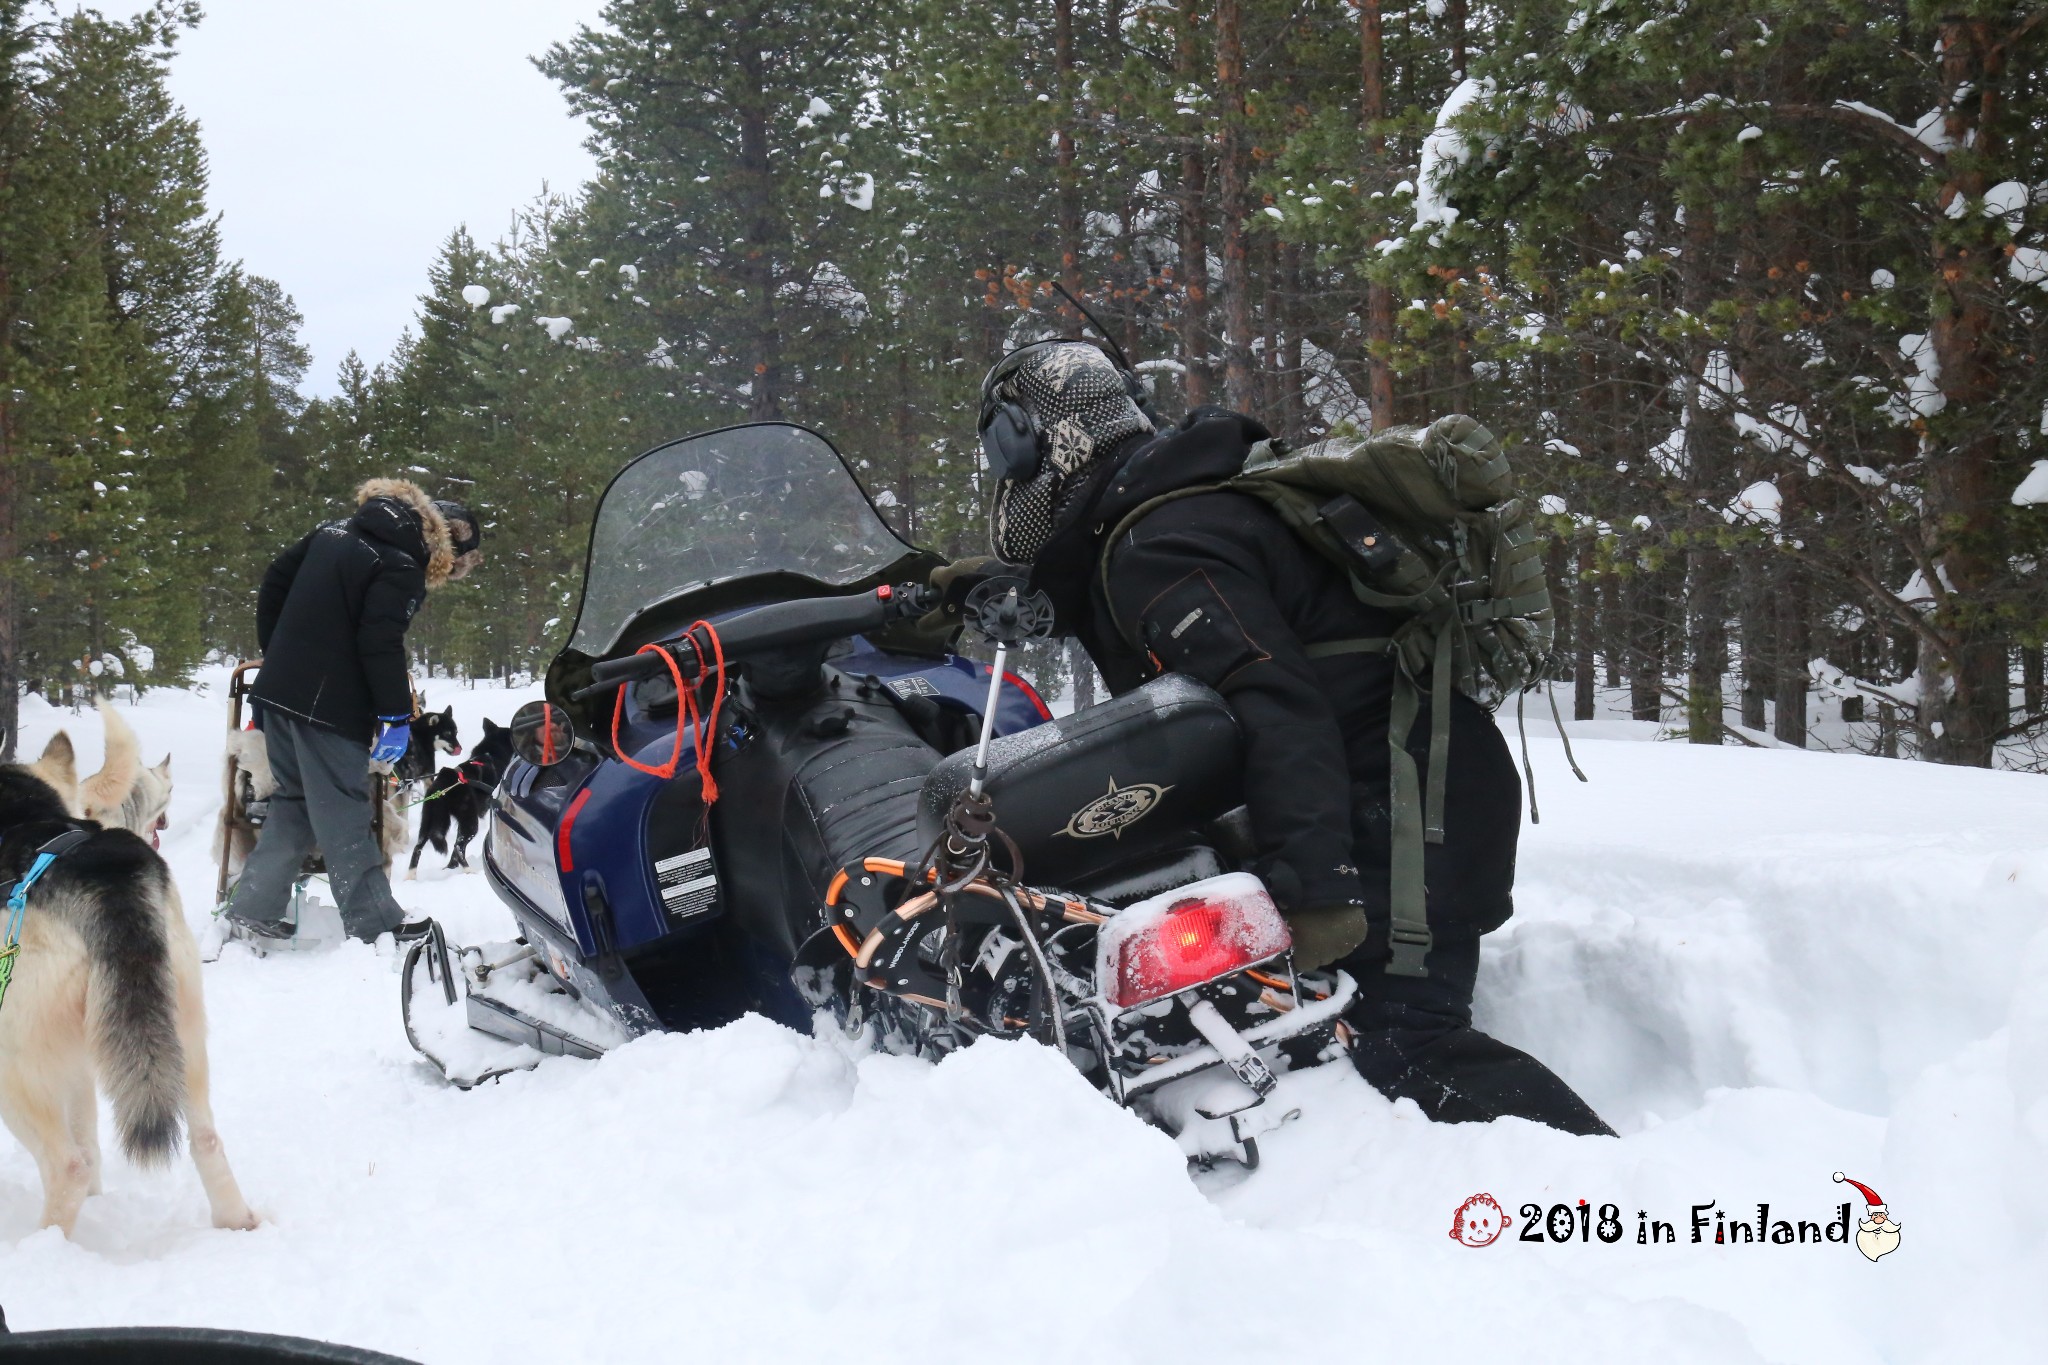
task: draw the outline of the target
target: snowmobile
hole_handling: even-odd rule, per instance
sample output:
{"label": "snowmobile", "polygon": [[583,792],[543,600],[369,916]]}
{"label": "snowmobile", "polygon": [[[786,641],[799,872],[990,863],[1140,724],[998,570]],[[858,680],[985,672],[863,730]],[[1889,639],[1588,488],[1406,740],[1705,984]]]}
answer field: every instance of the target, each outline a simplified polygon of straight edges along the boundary
{"label": "snowmobile", "polygon": [[[595,513],[578,613],[545,687],[513,720],[515,754],[492,805],[482,860],[488,882],[519,928],[513,941],[458,947],[437,927],[408,950],[400,996],[408,1039],[453,1084],[466,1088],[556,1054],[591,1058],[641,1033],[717,1026],[753,1010],[805,1032],[827,1023],[889,1051],[935,1059],[980,1037],[1033,1038],[1061,1052],[1105,1094],[1178,1136],[1192,1158],[1257,1162],[1256,1136],[1287,1116],[1281,1075],[1344,1055],[1350,1037],[1339,1017],[1356,992],[1345,974],[1296,971],[1285,921],[1248,865],[1252,850],[1240,794],[1241,736],[1220,696],[1177,674],[1059,719],[1007,665],[1010,650],[1051,631],[1050,606],[1021,579],[999,576],[940,592],[925,585],[939,558],[898,538],[826,439],[794,424],[760,423],[715,430],[651,449],[614,476]],[[989,663],[935,644],[932,622],[957,624],[995,647]]]}

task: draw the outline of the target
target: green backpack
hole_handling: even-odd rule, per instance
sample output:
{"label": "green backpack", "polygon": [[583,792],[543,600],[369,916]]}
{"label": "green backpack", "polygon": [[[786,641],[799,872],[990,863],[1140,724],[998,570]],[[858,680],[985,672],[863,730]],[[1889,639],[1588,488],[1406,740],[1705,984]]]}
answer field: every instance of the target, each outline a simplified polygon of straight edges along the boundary
{"label": "green backpack", "polygon": [[[1320,641],[1307,645],[1309,658],[1376,653],[1392,658],[1397,670],[1389,727],[1392,782],[1391,974],[1422,978],[1432,938],[1425,913],[1424,844],[1442,842],[1452,688],[1492,709],[1545,679],[1552,668],[1554,615],[1543,565],[1544,544],[1527,504],[1516,496],[1513,469],[1497,438],[1467,415],[1451,415],[1423,427],[1398,427],[1291,450],[1278,440],[1258,443],[1240,473],[1218,484],[1178,489],[1142,504],[1121,520],[1104,542],[1100,570],[1106,595],[1112,547],[1149,512],[1178,498],[1225,489],[1262,498],[1312,548],[1344,569],[1358,599],[1403,618],[1389,637]],[[1433,698],[1426,808],[1417,766],[1406,745],[1426,689]]]}

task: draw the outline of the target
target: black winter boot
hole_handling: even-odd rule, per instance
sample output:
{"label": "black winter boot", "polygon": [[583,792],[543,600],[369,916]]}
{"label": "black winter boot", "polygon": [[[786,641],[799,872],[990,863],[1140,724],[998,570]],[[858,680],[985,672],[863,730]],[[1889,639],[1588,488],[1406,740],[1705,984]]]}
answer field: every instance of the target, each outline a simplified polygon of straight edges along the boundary
{"label": "black winter boot", "polygon": [[1615,1136],[1614,1132],[1565,1082],[1536,1059],[1477,1030],[1459,1018],[1405,1005],[1372,1002],[1352,1011],[1352,1025],[1360,1031],[1352,1060],[1363,1078],[1391,1099],[1412,1098],[1430,1120],[1447,1123],[1484,1122],[1503,1117],[1523,1117],[1575,1135]]}

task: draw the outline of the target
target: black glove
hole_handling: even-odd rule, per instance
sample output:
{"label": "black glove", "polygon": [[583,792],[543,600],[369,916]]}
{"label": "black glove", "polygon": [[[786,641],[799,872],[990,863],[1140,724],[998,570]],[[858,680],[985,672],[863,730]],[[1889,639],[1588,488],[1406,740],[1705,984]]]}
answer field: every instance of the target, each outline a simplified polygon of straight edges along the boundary
{"label": "black glove", "polygon": [[1309,970],[1326,967],[1346,957],[1366,941],[1368,929],[1363,907],[1353,902],[1310,906],[1284,913],[1292,934],[1296,967]]}
{"label": "black glove", "polygon": [[1026,570],[994,556],[974,556],[953,561],[933,571],[927,581],[937,595],[937,602],[916,623],[919,634],[940,641],[950,640],[963,623],[964,602],[974,588],[991,578],[1006,576],[1025,576]]}

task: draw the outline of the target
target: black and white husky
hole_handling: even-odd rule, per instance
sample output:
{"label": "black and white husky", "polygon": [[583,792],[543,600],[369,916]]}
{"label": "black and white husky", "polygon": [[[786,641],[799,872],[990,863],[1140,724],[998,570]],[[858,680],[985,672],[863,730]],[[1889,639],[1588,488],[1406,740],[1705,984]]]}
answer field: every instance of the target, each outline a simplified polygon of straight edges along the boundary
{"label": "black and white husky", "polygon": [[101,1185],[96,1088],[107,1091],[123,1151],[139,1165],[161,1165],[175,1153],[184,1128],[218,1228],[251,1228],[257,1221],[233,1178],[210,1110],[204,1012],[198,953],[168,867],[144,838],[78,818],[82,797],[71,741],[60,732],[33,765],[0,767],[0,886],[27,875],[40,848],[68,830],[84,830],[84,840],[60,854],[29,890],[20,946],[0,1012],[0,1120],[23,1142],[37,1162],[45,1193],[42,1223],[71,1234],[85,1198]]}

